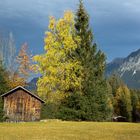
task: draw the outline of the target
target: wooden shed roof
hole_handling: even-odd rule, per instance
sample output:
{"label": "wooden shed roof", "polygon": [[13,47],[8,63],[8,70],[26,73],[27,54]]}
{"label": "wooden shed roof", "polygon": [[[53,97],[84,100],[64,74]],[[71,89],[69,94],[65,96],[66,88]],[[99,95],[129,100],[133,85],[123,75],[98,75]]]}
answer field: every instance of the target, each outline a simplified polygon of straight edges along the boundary
{"label": "wooden shed roof", "polygon": [[6,93],[2,94],[1,97],[4,97],[8,95],[13,93],[18,90],[22,90],[26,92],[37,99],[43,103],[45,103],[45,101],[44,101],[38,96],[32,93],[28,90],[21,86],[19,86],[15,88]]}

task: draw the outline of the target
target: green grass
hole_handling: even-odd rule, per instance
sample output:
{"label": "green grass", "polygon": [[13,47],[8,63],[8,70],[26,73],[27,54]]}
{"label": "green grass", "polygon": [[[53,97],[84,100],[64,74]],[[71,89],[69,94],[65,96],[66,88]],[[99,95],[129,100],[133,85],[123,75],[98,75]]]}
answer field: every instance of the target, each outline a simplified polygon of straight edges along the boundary
{"label": "green grass", "polygon": [[0,140],[140,140],[140,124],[128,123],[106,123],[86,122],[64,122],[58,121],[60,122],[55,121],[49,122],[27,123],[0,123]]}

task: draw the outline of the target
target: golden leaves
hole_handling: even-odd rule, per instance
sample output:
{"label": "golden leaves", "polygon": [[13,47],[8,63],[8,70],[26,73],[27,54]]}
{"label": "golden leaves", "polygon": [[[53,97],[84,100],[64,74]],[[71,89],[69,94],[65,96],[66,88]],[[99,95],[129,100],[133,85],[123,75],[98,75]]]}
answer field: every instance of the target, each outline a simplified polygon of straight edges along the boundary
{"label": "golden leaves", "polygon": [[59,100],[64,97],[68,94],[69,89],[80,89],[81,87],[81,78],[80,76],[82,67],[80,63],[74,56],[75,51],[78,46],[77,46],[80,41],[79,37],[76,34],[74,28],[74,22],[73,13],[69,11],[68,11],[64,13],[64,17],[58,20],[57,21],[54,17],[50,17],[50,22],[48,27],[49,31],[45,32],[46,36],[44,40],[45,44],[44,48],[45,52],[44,54],[35,56],[34,59],[36,61],[39,68],[39,71],[42,75],[37,84],[38,86],[38,93],[42,96],[47,97],[49,100],[54,101]]}
{"label": "golden leaves", "polygon": [[48,29],[49,27],[50,30],[54,30],[55,28],[55,24],[56,22],[54,17],[50,17],[50,21]]}

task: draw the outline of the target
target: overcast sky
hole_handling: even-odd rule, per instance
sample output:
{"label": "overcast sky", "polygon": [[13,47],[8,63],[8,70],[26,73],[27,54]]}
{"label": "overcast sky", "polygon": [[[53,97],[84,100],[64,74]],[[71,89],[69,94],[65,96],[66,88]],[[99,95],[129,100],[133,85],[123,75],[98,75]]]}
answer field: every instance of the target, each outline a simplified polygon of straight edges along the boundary
{"label": "overcast sky", "polygon": [[[106,54],[109,62],[110,61],[117,57],[123,57],[127,56],[130,52],[134,51],[140,48],[140,0],[116,0],[118,1],[112,0],[84,0],[85,6],[90,16],[90,22],[94,33],[95,39],[100,49],[102,49]],[[16,42],[17,48],[24,42],[28,42],[29,45],[34,54],[43,52],[43,43],[44,33],[47,29],[48,23],[48,18],[51,14],[57,17],[62,17],[64,11],[68,9],[75,11],[78,5],[78,0],[0,0],[0,32],[13,32]]]}

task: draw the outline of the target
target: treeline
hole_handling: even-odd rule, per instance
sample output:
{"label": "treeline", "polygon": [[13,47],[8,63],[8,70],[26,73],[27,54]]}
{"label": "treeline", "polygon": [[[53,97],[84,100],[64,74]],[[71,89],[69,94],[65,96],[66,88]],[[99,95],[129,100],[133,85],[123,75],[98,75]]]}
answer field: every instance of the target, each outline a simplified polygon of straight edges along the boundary
{"label": "treeline", "polygon": [[[44,41],[45,40],[44,53],[33,57],[33,61],[37,64],[32,65],[30,56],[27,52],[27,46],[28,45],[24,44],[16,58],[16,62],[17,69],[13,71],[18,75],[14,80],[9,79],[12,77],[10,73],[1,66],[0,77],[4,79],[2,80],[3,84],[0,84],[0,94],[4,93],[10,88],[19,85],[26,86],[31,71],[33,70],[41,75],[37,82],[37,91],[38,95],[42,97],[46,102],[42,109],[42,119],[55,118],[64,120],[87,121],[112,121],[112,118],[116,116],[121,116],[126,117],[126,121],[140,121],[140,91],[132,90],[127,87],[121,80],[117,75],[113,75],[108,78],[104,76],[106,64],[106,57],[104,53],[97,47],[94,37],[93,33],[89,25],[89,16],[85,9],[82,1],[81,0],[79,6],[75,14],[70,11],[65,12],[63,17],[57,20],[55,17],[51,17]],[[12,86],[11,82],[13,80],[14,86]],[[23,83],[19,82],[23,81]]]}
{"label": "treeline", "polygon": [[110,76],[108,80],[106,81],[109,83],[110,91],[112,96],[113,112],[113,116],[121,116],[126,117],[127,121],[131,121],[136,122],[140,121],[140,92],[139,90],[129,89],[125,84],[120,78],[120,77],[114,74],[115,75]]}
{"label": "treeline", "polygon": [[81,0],[79,6],[75,15],[69,11],[64,13],[64,17],[58,20],[53,17],[50,18],[50,23],[48,29],[46,33],[45,41],[44,54],[38,55],[33,58],[37,63],[38,70],[42,75],[39,79],[37,83],[37,89],[40,96],[46,100],[46,104],[43,109],[42,114],[42,118],[56,118],[64,120],[91,121],[112,121],[112,118],[116,116],[122,116],[126,118],[126,121],[138,121],[140,118],[140,102],[139,91],[134,90],[130,90],[121,80],[117,75],[113,75],[106,79],[104,75],[105,72],[106,60],[105,54],[97,48],[92,31],[89,26],[89,16],[85,9],[82,1]]}
{"label": "treeline", "polygon": [[63,18],[57,20],[53,17],[50,18],[49,28],[46,34],[45,41],[44,54],[38,55],[33,58],[37,63],[38,70],[42,75],[37,82],[37,86],[38,94],[43,97],[46,102],[46,106],[43,111],[43,118],[50,117],[57,118],[65,120],[82,120],[97,121],[110,120],[112,113],[113,108],[111,103],[110,96],[108,90],[107,83],[104,77],[105,63],[105,55],[102,51],[98,49],[93,37],[92,31],[89,26],[89,17],[83,5],[81,0],[79,7],[75,15],[70,11],[65,12]]}

